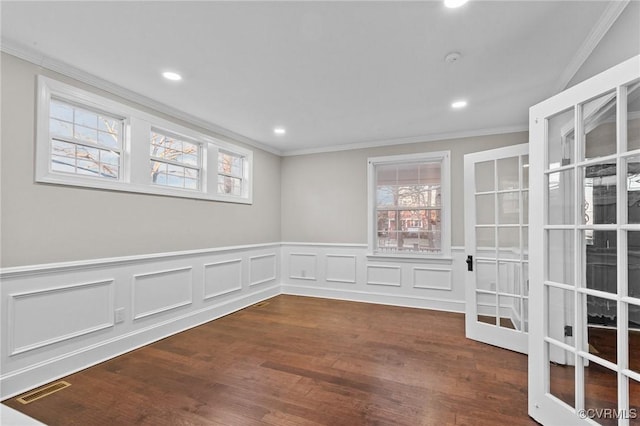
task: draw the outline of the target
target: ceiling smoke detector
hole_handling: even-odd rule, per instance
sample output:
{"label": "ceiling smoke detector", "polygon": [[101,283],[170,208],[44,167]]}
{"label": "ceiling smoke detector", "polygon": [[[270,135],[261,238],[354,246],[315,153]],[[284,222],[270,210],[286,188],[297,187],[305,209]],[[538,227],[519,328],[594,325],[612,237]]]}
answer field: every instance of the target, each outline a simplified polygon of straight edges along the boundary
{"label": "ceiling smoke detector", "polygon": [[460,60],[461,58],[461,54],[458,52],[451,52],[445,56],[445,62],[450,63],[454,63]]}

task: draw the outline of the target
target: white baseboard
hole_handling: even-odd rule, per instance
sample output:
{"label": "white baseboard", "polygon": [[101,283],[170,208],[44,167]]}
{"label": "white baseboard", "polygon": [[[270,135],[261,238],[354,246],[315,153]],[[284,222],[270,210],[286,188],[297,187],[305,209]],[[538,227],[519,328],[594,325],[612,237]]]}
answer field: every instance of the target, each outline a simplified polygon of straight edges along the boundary
{"label": "white baseboard", "polygon": [[282,294],[342,300],[414,308],[463,313],[465,309],[465,302],[456,300],[429,298],[424,298],[402,295],[388,295],[390,294],[350,290],[321,288],[322,287],[301,286],[282,284]]}

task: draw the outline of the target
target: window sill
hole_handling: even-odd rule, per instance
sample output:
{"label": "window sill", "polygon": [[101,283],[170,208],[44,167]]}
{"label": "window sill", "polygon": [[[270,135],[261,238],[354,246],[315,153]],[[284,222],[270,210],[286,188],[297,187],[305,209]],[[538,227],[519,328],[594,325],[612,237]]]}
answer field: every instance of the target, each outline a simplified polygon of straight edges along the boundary
{"label": "window sill", "polygon": [[65,186],[71,186],[122,192],[136,193],[181,198],[186,198],[242,204],[252,204],[251,198],[246,198],[231,196],[227,196],[220,194],[212,194],[194,190],[172,188],[158,185],[143,185],[120,181],[104,181],[92,178],[81,178],[74,176],[69,176],[50,173],[43,176],[36,176],[36,182],[41,183]]}
{"label": "window sill", "polygon": [[439,264],[452,264],[453,258],[447,255],[433,255],[429,256],[425,255],[407,254],[385,254],[367,253],[367,258],[372,260],[392,262],[422,263]]}

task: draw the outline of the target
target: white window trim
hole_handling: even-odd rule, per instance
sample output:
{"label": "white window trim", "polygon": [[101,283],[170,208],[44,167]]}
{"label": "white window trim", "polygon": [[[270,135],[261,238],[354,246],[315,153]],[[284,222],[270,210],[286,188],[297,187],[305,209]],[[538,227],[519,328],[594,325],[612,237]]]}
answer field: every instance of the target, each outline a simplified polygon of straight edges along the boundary
{"label": "white window trim", "polygon": [[[253,204],[253,152],[248,149],[217,139],[121,103],[41,75],[39,75],[37,98],[35,178],[36,182],[167,196],[246,204]],[[88,176],[54,172],[50,169],[51,149],[49,129],[49,105],[52,97],[75,104],[107,113],[124,120],[124,131],[122,138],[120,175],[118,180],[109,180]],[[149,140],[152,127],[201,145],[201,177],[200,188],[196,190],[157,185],[152,183],[149,168],[150,161]],[[236,154],[245,158],[243,195],[239,196],[217,193],[217,163],[219,150]]]}
{"label": "white window trim", "polygon": [[[198,171],[199,180],[198,184],[199,188],[197,189],[177,188],[178,190],[198,191],[202,191],[206,189],[206,184],[205,165],[207,164],[206,159],[206,150],[203,143],[195,139],[188,138],[183,135],[177,135],[170,130],[165,129],[152,126],[150,130],[155,133],[167,137],[178,139],[178,140],[194,144],[198,146],[198,164],[194,166],[174,160],[149,155],[149,160],[191,169]],[[155,183],[150,183],[155,186],[173,188],[177,187]],[[149,150],[150,146],[150,142],[147,147]]]}
{"label": "white window trim", "polygon": [[[450,163],[450,151],[433,152],[368,158],[368,251],[367,256],[381,260],[387,259],[392,260],[400,259],[421,260],[432,260],[451,261],[451,221],[452,215],[451,208]],[[441,252],[437,254],[423,254],[411,253],[407,254],[397,253],[375,253],[376,229],[376,180],[375,167],[379,165],[405,163],[414,163],[419,161],[441,162]]]}

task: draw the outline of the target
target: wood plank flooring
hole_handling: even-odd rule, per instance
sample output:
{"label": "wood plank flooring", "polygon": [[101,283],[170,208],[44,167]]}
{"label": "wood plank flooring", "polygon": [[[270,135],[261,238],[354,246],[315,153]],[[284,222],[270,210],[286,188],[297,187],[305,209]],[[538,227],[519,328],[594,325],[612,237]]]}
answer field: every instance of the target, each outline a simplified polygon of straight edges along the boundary
{"label": "wood plank flooring", "polygon": [[535,425],[527,414],[527,358],[523,355],[469,340],[464,337],[464,316],[460,314],[285,295],[270,299],[266,305],[251,307],[171,337],[64,378],[72,386],[24,406],[12,398],[4,403],[49,425],[388,425]]}

